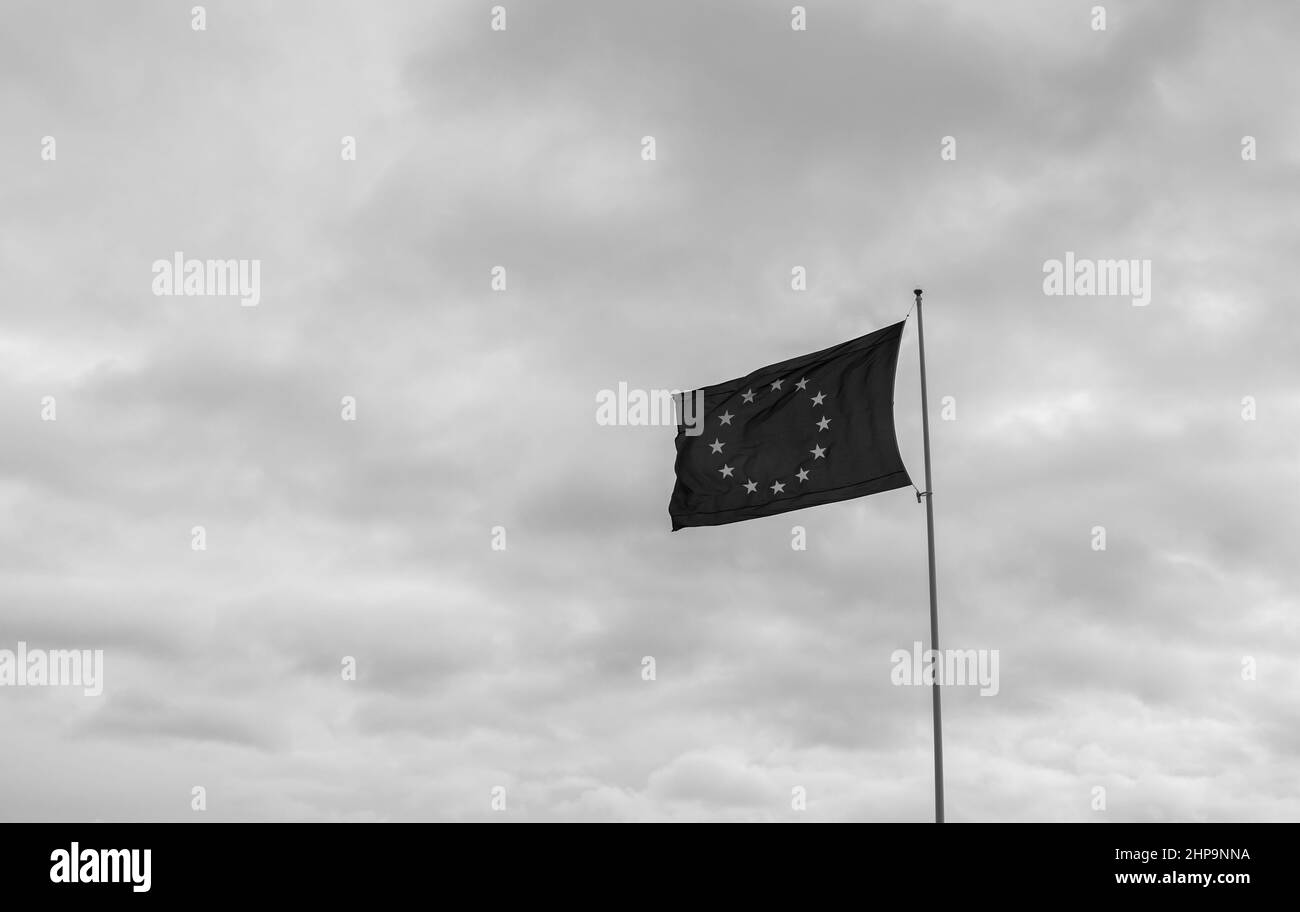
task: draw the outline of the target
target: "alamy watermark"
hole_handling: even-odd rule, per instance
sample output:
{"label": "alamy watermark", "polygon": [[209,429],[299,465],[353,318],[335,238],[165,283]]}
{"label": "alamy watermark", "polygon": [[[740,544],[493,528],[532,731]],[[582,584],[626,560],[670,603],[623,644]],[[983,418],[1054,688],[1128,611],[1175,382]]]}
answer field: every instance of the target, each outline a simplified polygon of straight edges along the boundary
{"label": "alamy watermark", "polygon": [[890,660],[893,666],[890,677],[895,686],[947,685],[952,686],[980,686],[980,696],[993,696],[999,692],[999,650],[936,650],[924,649],[920,641],[912,643],[912,650],[898,649],[892,652]]}
{"label": "alamy watermark", "polygon": [[49,876],[51,883],[64,884],[130,884],[134,893],[149,892],[151,888],[151,849],[103,849],[81,848],[79,842],[71,842],[68,849],[57,849],[49,855],[52,863]]}
{"label": "alamy watermark", "polygon": [[704,394],[702,390],[685,393],[678,390],[653,390],[629,389],[628,383],[620,381],[617,390],[603,389],[596,394],[596,423],[603,426],[683,426],[686,436],[700,436],[704,427]]}
{"label": "alamy watermark", "polygon": [[1129,296],[1133,306],[1147,306],[1151,299],[1151,261],[1147,259],[1098,260],[1076,259],[1073,251],[1067,251],[1064,260],[1051,259],[1044,262],[1043,292],[1049,296]]}
{"label": "alamy watermark", "polygon": [[103,650],[61,650],[29,649],[25,641],[18,641],[17,650],[0,649],[0,686],[81,686],[85,696],[100,696],[103,691]]}
{"label": "alamy watermark", "polygon": [[152,291],[155,296],[214,296],[238,295],[243,306],[256,306],[260,300],[260,259],[201,260],[184,258],[182,251],[176,251],[172,260],[156,260],[152,265],[153,274]]}

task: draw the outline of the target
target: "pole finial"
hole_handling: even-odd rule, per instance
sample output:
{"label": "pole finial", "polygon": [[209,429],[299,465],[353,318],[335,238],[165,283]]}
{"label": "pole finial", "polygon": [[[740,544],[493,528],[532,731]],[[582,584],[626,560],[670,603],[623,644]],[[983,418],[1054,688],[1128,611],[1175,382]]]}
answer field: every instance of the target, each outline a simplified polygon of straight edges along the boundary
{"label": "pole finial", "polygon": [[916,297],[920,297],[922,294],[922,289],[918,288],[916,288],[913,293]]}

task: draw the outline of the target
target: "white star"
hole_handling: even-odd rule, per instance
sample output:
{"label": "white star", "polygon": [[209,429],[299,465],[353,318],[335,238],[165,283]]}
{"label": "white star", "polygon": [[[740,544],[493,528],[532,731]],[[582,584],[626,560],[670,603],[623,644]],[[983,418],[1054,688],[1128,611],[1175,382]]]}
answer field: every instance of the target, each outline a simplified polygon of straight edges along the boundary
{"label": "white star", "polygon": [[757,483],[753,483],[752,480],[747,482],[744,486],[748,493],[756,493],[757,487]]}
{"label": "white star", "polygon": [[774,391],[779,391],[784,380],[778,379],[771,384],[771,389]]}
{"label": "white star", "polygon": [[825,449],[819,446],[815,446],[814,449],[809,451],[813,455],[815,460],[824,457]]}
{"label": "white star", "polygon": [[715,441],[710,445],[712,453],[715,454],[720,453],[725,444],[721,443],[719,439],[715,436]]}
{"label": "white star", "polygon": [[830,421],[823,416],[818,423],[819,429],[823,431],[829,428]]}
{"label": "white star", "polygon": [[797,474],[798,480],[801,482],[807,481],[809,472],[805,469],[801,469]]}
{"label": "white star", "polygon": [[779,482],[775,482],[772,486],[772,491],[774,494],[783,492],[784,487],[783,483]]}
{"label": "white star", "polygon": [[808,381],[806,378],[802,378],[796,385],[797,390],[803,390],[806,388]]}
{"label": "white star", "polygon": [[728,411],[723,413],[719,417],[721,424],[726,425],[730,425],[731,420],[734,416]]}
{"label": "white star", "polygon": [[723,478],[730,477],[733,472],[734,471],[732,467],[724,465],[719,471],[723,476]]}
{"label": "white star", "polygon": [[818,395],[811,397],[813,404],[817,405],[821,405],[825,397],[824,394],[819,391]]}
{"label": "white star", "polygon": [[744,403],[751,403],[753,400],[755,395],[751,389],[742,394],[742,398]]}

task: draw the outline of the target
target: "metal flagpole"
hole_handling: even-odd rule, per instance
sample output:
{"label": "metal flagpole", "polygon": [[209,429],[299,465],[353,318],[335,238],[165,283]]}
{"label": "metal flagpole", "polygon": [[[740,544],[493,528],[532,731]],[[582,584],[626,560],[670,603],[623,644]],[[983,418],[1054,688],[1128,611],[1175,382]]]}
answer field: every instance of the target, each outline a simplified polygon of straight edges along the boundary
{"label": "metal flagpole", "polygon": [[914,289],[917,320],[922,407],[925,476],[925,489],[928,537],[930,615],[930,641],[931,657],[936,663],[936,674],[932,688],[932,711],[934,736],[935,823],[944,823],[943,778],[940,686],[937,672],[940,666],[938,628],[934,523],[928,412],[922,308],[922,289]]}

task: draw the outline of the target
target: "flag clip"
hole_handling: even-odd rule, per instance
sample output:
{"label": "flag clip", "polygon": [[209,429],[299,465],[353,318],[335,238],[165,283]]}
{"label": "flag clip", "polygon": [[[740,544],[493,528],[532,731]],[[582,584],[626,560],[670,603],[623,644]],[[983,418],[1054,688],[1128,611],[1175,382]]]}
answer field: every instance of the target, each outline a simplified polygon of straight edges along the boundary
{"label": "flag clip", "polygon": [[930,496],[931,492],[928,491],[924,492],[917,490],[916,493],[917,503],[920,504],[923,496]]}

